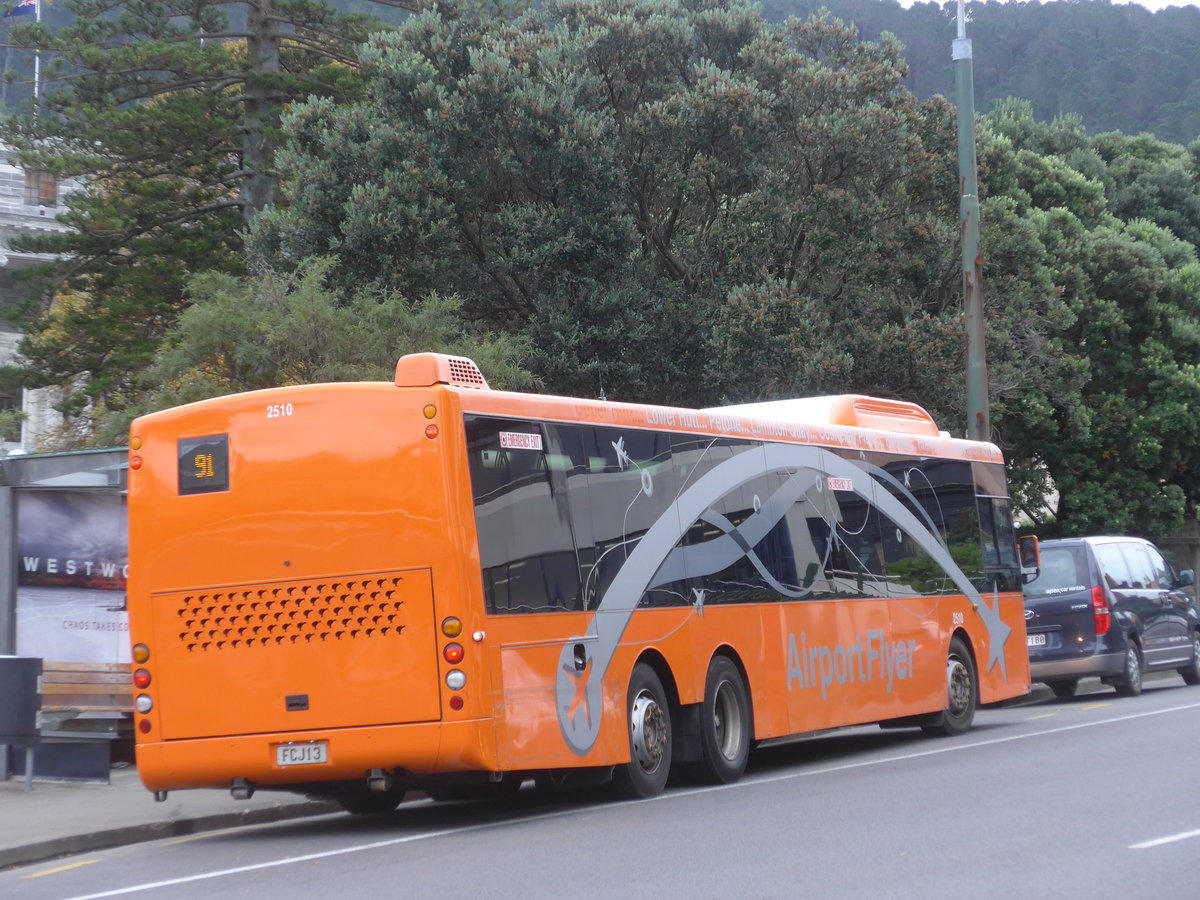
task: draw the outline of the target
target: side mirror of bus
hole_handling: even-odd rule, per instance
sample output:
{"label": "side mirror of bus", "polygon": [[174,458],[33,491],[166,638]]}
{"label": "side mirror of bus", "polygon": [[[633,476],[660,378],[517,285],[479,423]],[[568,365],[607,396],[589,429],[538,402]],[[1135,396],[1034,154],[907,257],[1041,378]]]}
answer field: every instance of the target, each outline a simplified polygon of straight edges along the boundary
{"label": "side mirror of bus", "polygon": [[1021,564],[1022,584],[1028,584],[1036,580],[1040,573],[1040,545],[1038,539],[1035,535],[1025,535],[1018,538],[1018,544]]}

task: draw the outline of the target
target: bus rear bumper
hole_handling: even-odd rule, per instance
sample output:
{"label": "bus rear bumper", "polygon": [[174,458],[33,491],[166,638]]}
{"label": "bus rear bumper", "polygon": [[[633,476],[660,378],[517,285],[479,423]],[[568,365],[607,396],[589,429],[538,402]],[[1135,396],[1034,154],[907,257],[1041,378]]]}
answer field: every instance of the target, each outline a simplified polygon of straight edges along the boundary
{"label": "bus rear bumper", "polygon": [[[437,771],[496,771],[497,760],[494,742],[494,723],[489,719],[296,732],[162,741],[140,740],[136,749],[139,774],[148,790],[161,791],[197,788],[228,788],[235,779],[244,779],[255,786],[287,789],[294,786],[365,780],[371,769],[400,774],[424,774]],[[281,759],[318,759],[322,761],[282,764]]]}

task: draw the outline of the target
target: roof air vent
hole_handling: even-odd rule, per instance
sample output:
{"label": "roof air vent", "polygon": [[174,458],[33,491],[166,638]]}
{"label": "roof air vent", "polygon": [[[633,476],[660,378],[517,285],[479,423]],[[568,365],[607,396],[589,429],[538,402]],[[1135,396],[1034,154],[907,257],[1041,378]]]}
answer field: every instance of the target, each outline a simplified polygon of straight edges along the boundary
{"label": "roof air vent", "polygon": [[474,361],[468,358],[435,353],[418,353],[404,356],[396,363],[395,384],[400,387],[425,387],[441,384],[462,388],[489,389],[488,385]]}

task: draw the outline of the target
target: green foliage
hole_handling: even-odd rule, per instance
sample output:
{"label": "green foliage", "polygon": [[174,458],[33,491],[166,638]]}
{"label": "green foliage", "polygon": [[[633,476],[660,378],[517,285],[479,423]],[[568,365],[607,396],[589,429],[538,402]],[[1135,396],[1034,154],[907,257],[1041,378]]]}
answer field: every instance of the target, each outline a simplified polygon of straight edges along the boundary
{"label": "green foliage", "polygon": [[258,261],[286,269],[304,255],[331,254],[337,259],[336,282],[353,290],[371,284],[457,294],[471,318],[532,336],[535,368],[554,391],[615,391],[622,399],[696,403],[852,388],[921,397],[940,413],[961,419],[961,399],[951,376],[959,365],[953,116],[942,100],[921,106],[901,85],[905,72],[896,44],[860,45],[852,30],[829,17],[771,27],[747,3],[571,0],[509,22],[474,18],[448,6],[434,6],[394,34],[375,36],[360,53],[368,84],[365,100],[348,105],[316,100],[293,108],[284,124],[291,141],[278,158],[288,202],[256,219],[250,238]]}
{"label": "green foliage", "polygon": [[477,361],[495,389],[529,389],[537,384],[523,366],[529,348],[519,337],[467,332],[461,322],[458,299],[434,294],[415,302],[396,294],[363,294],[344,300],[323,285],[330,266],[327,260],[303,260],[293,274],[238,277],[213,271],[195,276],[186,287],[190,304],[169,330],[151,368],[141,376],[137,401],[118,409],[97,411],[97,442],[120,442],[133,416],[183,403],[231,393],[292,384],[364,380],[391,380],[398,357],[416,351],[435,351],[469,356]]}
{"label": "green foliage", "polygon": [[[1059,371],[1071,374],[1048,391],[1024,397],[1025,416],[1003,418],[1002,441],[1012,449],[1010,460],[1020,504],[1043,533],[1129,532],[1157,536],[1178,528],[1186,516],[1194,516],[1200,484],[1191,470],[1200,438],[1200,327],[1200,274],[1190,217],[1200,194],[1186,150],[1144,135],[1132,139],[1115,133],[1085,139],[1075,121],[1036,124],[1030,104],[1010,102],[983,120],[981,166],[1001,177],[985,180],[986,189],[1001,191],[987,206],[994,213],[1002,202],[1033,230],[1022,256],[1049,272],[1068,312],[1048,330],[1043,352],[1060,360]],[[1048,515],[1039,509],[1053,487],[1058,499]],[[988,233],[1014,235],[1017,222],[1009,221]],[[1149,190],[1148,185],[1172,184],[1173,190]]]}
{"label": "green foliage", "polygon": [[313,0],[251,0],[236,4],[167,0],[114,6],[106,0],[66,0],[70,17],[50,24],[20,24],[9,29],[12,43],[44,53],[42,101],[36,109],[10,112],[3,120],[5,142],[16,149],[21,167],[81,181],[60,218],[71,232],[22,234],[11,241],[15,250],[56,256],[58,261],[39,267],[27,281],[28,298],[16,318],[29,336],[21,348],[21,365],[5,374],[29,387],[53,385],[69,388],[66,411],[76,413],[94,404],[113,409],[131,398],[132,377],[147,366],[164,334],[188,302],[182,287],[191,271],[241,272],[244,218],[271,201],[273,152],[280,104],[313,94],[348,98],[360,88],[346,47],[378,25],[367,16],[337,12]]}

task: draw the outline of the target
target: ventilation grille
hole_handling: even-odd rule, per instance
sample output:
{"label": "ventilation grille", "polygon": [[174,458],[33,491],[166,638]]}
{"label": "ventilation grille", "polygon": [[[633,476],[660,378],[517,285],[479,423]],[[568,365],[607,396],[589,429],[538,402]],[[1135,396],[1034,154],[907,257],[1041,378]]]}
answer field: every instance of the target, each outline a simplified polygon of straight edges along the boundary
{"label": "ventilation grille", "polygon": [[477,388],[488,388],[487,383],[477,366],[471,359],[462,357],[446,357],[449,368],[451,383],[457,386]]}
{"label": "ventilation grille", "polygon": [[336,580],[327,579],[156,595],[156,600],[170,598],[176,608],[178,639],[188,652],[210,652],[355,640],[374,640],[398,636],[406,629],[406,609],[401,594],[402,575],[377,575]]}

